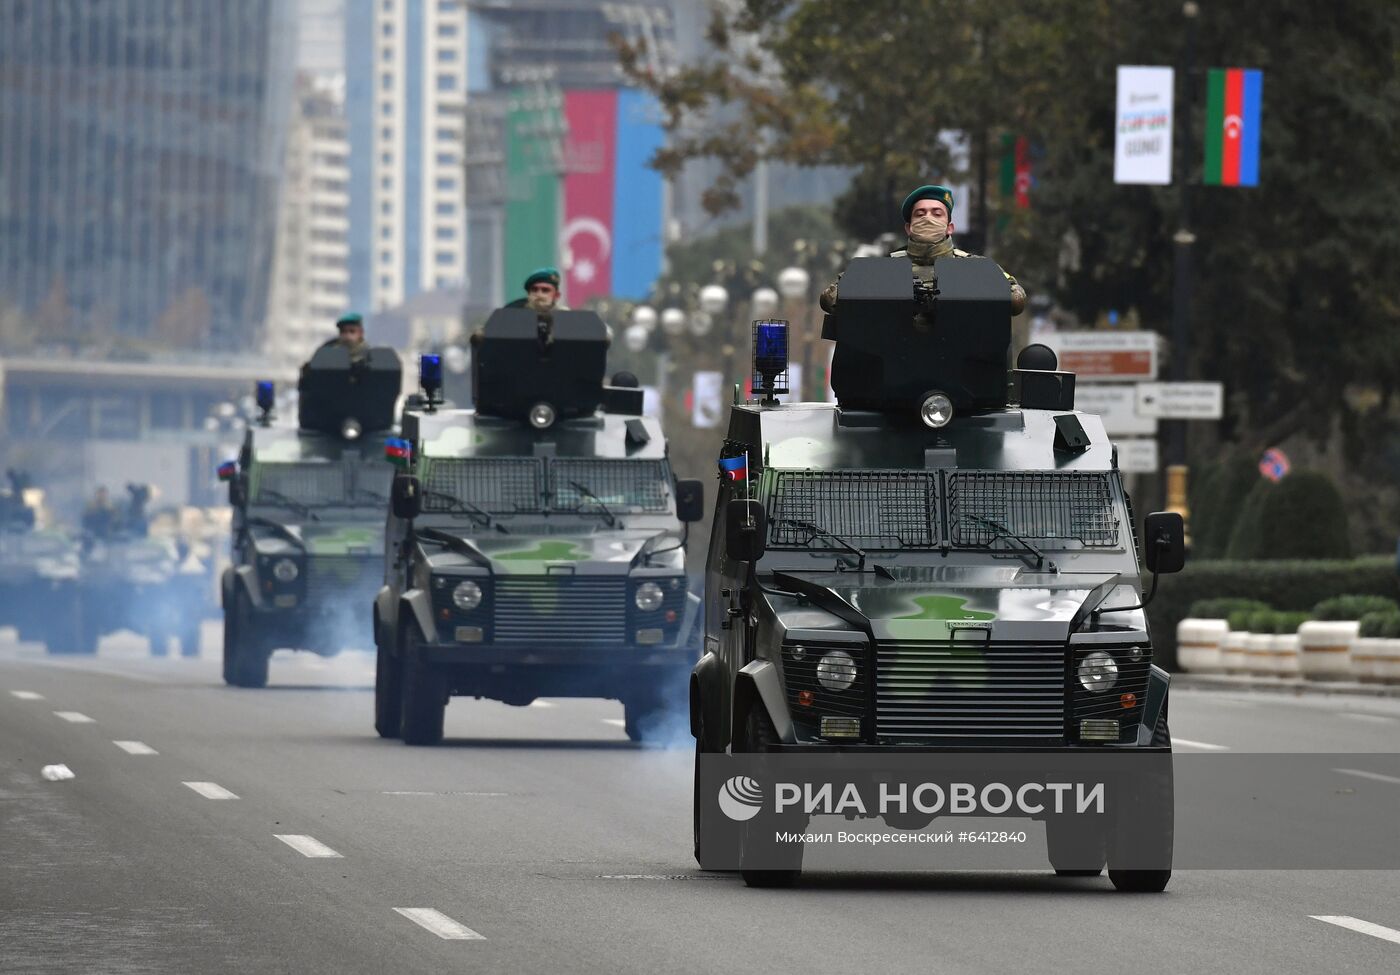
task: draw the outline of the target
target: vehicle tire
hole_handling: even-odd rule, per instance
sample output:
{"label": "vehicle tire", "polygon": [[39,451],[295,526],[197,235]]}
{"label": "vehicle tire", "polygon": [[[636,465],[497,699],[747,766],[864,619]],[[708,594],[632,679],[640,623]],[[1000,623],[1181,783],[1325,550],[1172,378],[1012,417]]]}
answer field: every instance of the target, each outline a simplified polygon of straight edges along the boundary
{"label": "vehicle tire", "polygon": [[226,615],[226,641],[224,649],[224,671],[226,681],[233,686],[258,689],[267,686],[271,650],[258,637],[255,629],[251,604],[246,593],[239,591],[235,597],[232,641],[228,642],[228,619]]}
{"label": "vehicle tire", "polygon": [[663,705],[651,698],[631,698],[623,701],[624,709],[624,730],[630,740],[639,743],[649,739],[656,739],[666,710]]}
{"label": "vehicle tire", "polygon": [[[1174,817],[1174,787],[1169,760],[1159,773],[1143,776],[1120,813],[1114,840],[1115,849],[1110,850],[1108,876],[1114,887],[1120,892],[1155,893],[1165,890],[1171,876]],[[1146,849],[1148,858],[1154,863],[1162,863],[1165,867],[1115,867],[1115,860],[1122,862],[1128,855],[1124,851]],[[1153,743],[1170,747],[1170,736],[1165,713],[1154,731]],[[1132,863],[1141,862],[1142,854],[1134,852]]]}
{"label": "vehicle tire", "polygon": [[223,622],[222,661],[222,673],[225,683],[231,686],[234,682],[234,664],[243,636],[238,617],[238,594],[235,594],[234,605],[225,608]]}
{"label": "vehicle tire", "polygon": [[193,658],[200,656],[200,623],[196,620],[193,624],[183,627],[179,639],[180,652],[182,657]]}
{"label": "vehicle tire", "polygon": [[435,745],[442,741],[448,691],[445,679],[439,670],[423,659],[420,639],[415,625],[409,624],[404,629],[401,641],[401,695],[400,734],[406,745]]}
{"label": "vehicle tire", "polygon": [[[46,652],[51,655],[71,655],[95,652],[95,640],[85,642],[85,623],[80,607],[72,606],[60,611],[55,612],[52,618],[37,635],[41,637],[45,645]],[[85,649],[90,646],[91,650]]]}
{"label": "vehicle tire", "polygon": [[401,733],[402,697],[402,661],[395,658],[387,648],[381,646],[376,649],[376,672],[374,702],[374,722],[376,731],[381,738],[398,739]]}
{"label": "vehicle tire", "polygon": [[[741,873],[746,886],[757,888],[784,888],[793,886],[800,877],[802,869],[803,846],[797,845],[784,850],[784,866],[777,868],[754,869],[742,868]],[[732,745],[735,753],[764,753],[780,741],[771,720],[760,702],[754,702],[745,719],[740,738]],[[776,831],[801,832],[807,826],[807,816],[803,814],[786,814],[780,817],[764,812],[742,825],[745,844],[749,837]]]}
{"label": "vehicle tire", "polygon": [[1062,877],[1097,877],[1103,873],[1107,860],[1107,835],[1101,826],[1092,825],[1070,816],[1050,816],[1045,823],[1049,859],[1056,875]]}
{"label": "vehicle tire", "polygon": [[[700,719],[700,733],[695,742],[693,801],[693,851],[697,864],[702,871],[732,871],[732,867],[719,866],[723,861],[716,855],[724,851],[731,851],[731,863],[733,859],[732,853],[741,850],[742,826],[725,818],[716,818],[712,823],[704,814],[701,799],[702,777],[701,773],[702,755],[713,754],[705,749],[708,733],[705,729],[703,714]],[[709,838],[709,843],[702,843],[702,835]]]}

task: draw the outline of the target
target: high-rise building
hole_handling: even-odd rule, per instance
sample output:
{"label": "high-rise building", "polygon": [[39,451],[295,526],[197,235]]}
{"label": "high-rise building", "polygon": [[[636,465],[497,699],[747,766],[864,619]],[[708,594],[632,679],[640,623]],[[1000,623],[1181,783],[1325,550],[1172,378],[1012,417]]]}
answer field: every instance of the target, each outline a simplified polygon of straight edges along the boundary
{"label": "high-rise building", "polygon": [[303,362],[320,342],[333,335],[332,323],[349,308],[349,151],[344,114],[344,76],[299,73],[296,92],[289,123],[278,220],[277,241],[264,347],[267,353],[283,363]]}
{"label": "high-rise building", "polygon": [[100,344],[118,337],[166,348],[238,349],[254,345],[265,312],[285,114],[296,42],[295,6],[276,0],[207,3],[188,0],[105,0],[101,2],[0,2],[0,300],[46,323],[40,339]]}
{"label": "high-rise building", "polygon": [[456,286],[466,278],[466,243],[462,160],[467,71],[467,11],[461,0],[345,0],[346,107],[350,148],[350,299],[353,304],[373,311],[397,305],[418,292]]}

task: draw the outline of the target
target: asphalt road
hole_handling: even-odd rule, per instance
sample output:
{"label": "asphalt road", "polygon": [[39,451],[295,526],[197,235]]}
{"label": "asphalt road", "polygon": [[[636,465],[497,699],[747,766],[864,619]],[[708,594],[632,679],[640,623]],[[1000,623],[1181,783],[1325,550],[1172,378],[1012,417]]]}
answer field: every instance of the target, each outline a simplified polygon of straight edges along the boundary
{"label": "asphalt road", "polygon": [[[1384,870],[1185,870],[1162,895],[1117,895],[1105,879],[1058,879],[1049,872],[810,874],[793,890],[748,890],[737,875],[699,873],[690,855],[691,757],[687,740],[670,749],[638,748],[625,739],[616,702],[558,700],[524,709],[454,698],[443,748],[417,749],[375,738],[371,725],[372,659],[357,652],[332,659],[278,654],[267,691],[226,689],[218,678],[216,627],[209,626],[202,659],[149,659],[142,640],[109,637],[97,658],[56,658],[0,635],[0,972],[948,972],[1391,972],[1400,970],[1400,873]],[[1172,696],[1172,723],[1179,753],[1299,751],[1394,752],[1400,735],[1400,701],[1180,691]],[[1400,781],[1358,778],[1337,788],[1379,791],[1400,801]],[[1209,805],[1210,797],[1178,794],[1178,807]]]}

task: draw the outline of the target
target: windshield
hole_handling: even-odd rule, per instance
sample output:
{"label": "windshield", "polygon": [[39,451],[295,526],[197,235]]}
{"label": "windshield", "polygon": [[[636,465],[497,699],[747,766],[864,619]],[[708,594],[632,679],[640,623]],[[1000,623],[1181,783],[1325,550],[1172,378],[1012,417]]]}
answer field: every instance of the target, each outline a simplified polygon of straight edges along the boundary
{"label": "windshield", "polygon": [[420,474],[425,489],[424,512],[450,512],[458,499],[491,514],[598,511],[599,501],[614,513],[665,513],[670,509],[671,471],[666,460],[587,459],[551,459],[528,457],[494,457],[486,458],[424,458]]}
{"label": "windshield", "polygon": [[931,549],[948,545],[960,549],[1017,548],[1017,540],[1048,550],[1111,549],[1121,547],[1119,506],[1107,472],[865,471],[773,471],[769,475],[769,547],[803,549],[810,547],[816,527],[860,548],[881,551]]}
{"label": "windshield", "polygon": [[387,502],[393,468],[381,461],[356,460],[343,462],[260,462],[255,465],[251,479],[251,503],[262,505],[304,507],[344,506],[362,508],[382,508]]}

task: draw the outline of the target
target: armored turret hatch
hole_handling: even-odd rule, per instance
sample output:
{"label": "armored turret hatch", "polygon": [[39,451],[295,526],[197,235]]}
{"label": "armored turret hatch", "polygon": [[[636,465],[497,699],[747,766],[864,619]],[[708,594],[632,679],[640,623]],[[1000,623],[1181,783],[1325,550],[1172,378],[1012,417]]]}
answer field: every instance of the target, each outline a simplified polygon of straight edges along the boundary
{"label": "armored turret hatch", "polygon": [[1010,291],[1005,277],[996,263],[981,257],[946,258],[936,262],[932,288],[916,282],[909,258],[854,258],[840,281],[839,299],[824,327],[823,337],[836,341],[831,377],[833,389],[842,407],[913,415],[932,394],[943,393],[957,413],[1004,408],[1008,402],[1007,359],[1011,336]]}
{"label": "armored turret hatch", "polygon": [[339,435],[348,439],[357,439],[362,433],[390,429],[395,423],[394,407],[401,388],[401,363],[396,351],[386,347],[369,348],[362,358],[352,359],[349,350],[339,345],[328,345],[319,349],[302,368],[299,383],[298,421],[301,429]]}
{"label": "armored turret hatch", "polygon": [[522,419],[543,430],[557,420],[593,415],[601,406],[609,412],[641,414],[641,390],[604,385],[608,342],[607,328],[597,314],[590,311],[557,311],[544,315],[527,308],[504,308],[494,311],[474,341],[474,384],[476,409],[480,415]]}

